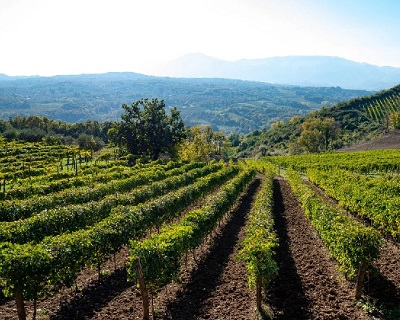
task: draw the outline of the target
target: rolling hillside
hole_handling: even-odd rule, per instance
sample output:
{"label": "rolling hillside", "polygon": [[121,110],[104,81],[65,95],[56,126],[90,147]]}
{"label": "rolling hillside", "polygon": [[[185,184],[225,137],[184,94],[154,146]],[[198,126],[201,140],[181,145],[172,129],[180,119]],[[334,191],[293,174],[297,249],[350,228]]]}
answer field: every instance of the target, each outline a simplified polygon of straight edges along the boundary
{"label": "rolling hillside", "polygon": [[181,111],[182,117],[187,125],[210,125],[214,130],[229,133],[235,132],[245,134],[258,129],[267,128],[276,121],[286,121],[295,115],[305,115],[311,111],[331,106],[339,102],[370,94],[373,92],[361,90],[347,90],[337,87],[308,87],[273,85],[267,83],[224,79],[196,79],[156,77],[133,73],[109,73],[105,74],[78,75],[47,77],[0,77],[0,120],[18,115],[25,116],[32,115],[45,116],[52,119],[70,122],[81,122],[89,119],[98,121],[119,120],[123,103],[130,104],[142,98],[156,98],[165,100],[166,105],[170,107],[176,106]]}
{"label": "rolling hillside", "polygon": [[[339,103],[332,107],[322,109],[316,112],[312,112],[305,116],[296,118],[267,130],[257,130],[249,134],[243,139],[239,149],[239,156],[254,156],[260,153],[260,147],[270,153],[287,153],[300,136],[302,129],[302,123],[313,118],[334,118],[336,127],[338,128],[338,138],[334,147],[338,149],[353,146],[356,150],[359,143],[364,143],[364,149],[376,149],[379,142],[369,144],[365,142],[381,136],[389,130],[388,119],[388,115],[394,112],[400,112],[400,84],[388,90],[385,90],[372,95],[362,97]],[[382,138],[387,148],[396,147],[396,144],[389,144],[386,138]],[[398,135],[392,133],[389,137],[397,137]]]}

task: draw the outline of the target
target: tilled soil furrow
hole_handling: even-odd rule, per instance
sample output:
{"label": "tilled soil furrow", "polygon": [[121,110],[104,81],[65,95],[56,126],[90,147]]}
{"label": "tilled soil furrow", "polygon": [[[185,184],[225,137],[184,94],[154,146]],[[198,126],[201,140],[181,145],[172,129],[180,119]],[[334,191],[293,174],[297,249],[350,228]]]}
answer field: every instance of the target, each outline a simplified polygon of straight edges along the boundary
{"label": "tilled soil furrow", "polygon": [[244,232],[243,228],[245,224],[248,212],[254,199],[260,181],[256,180],[250,187],[247,193],[241,199],[239,204],[232,213],[229,220],[221,229],[217,231],[217,237],[213,240],[213,244],[197,267],[190,275],[184,290],[180,292],[175,301],[172,301],[167,307],[168,318],[176,320],[205,319],[254,319],[255,315],[255,293],[248,290],[245,265],[237,260],[238,244],[244,236]]}
{"label": "tilled soil furrow", "polygon": [[280,177],[274,180],[274,191],[276,226],[278,235],[281,240],[277,258],[280,269],[278,278],[274,282],[268,294],[268,301],[274,313],[275,319],[370,319],[367,315],[357,307],[354,298],[353,285],[339,275],[336,264],[330,257],[309,221],[305,216],[304,212],[292,191],[288,182]]}
{"label": "tilled soil furrow", "polygon": [[[382,235],[382,239],[383,241],[380,250],[380,255],[373,265],[375,269],[368,275],[363,288],[365,297],[375,303],[378,308],[382,306],[386,308],[398,308],[400,304],[400,249],[398,243],[386,235]],[[306,180],[309,185],[320,195],[327,201],[340,210],[346,212],[345,209],[338,205],[338,201],[326,195],[323,190],[314,184]],[[354,214],[347,213],[350,216],[367,226],[371,225],[371,223],[361,217]],[[385,317],[377,310],[371,310],[371,313],[377,318]]]}

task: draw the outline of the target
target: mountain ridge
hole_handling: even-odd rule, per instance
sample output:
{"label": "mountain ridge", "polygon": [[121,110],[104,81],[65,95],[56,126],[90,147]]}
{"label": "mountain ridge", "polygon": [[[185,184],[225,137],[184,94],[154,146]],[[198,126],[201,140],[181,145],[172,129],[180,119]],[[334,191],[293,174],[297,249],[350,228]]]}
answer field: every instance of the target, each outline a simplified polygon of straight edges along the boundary
{"label": "mountain ridge", "polygon": [[242,59],[234,61],[226,61],[199,53],[185,55],[166,64],[157,73],[162,76],[204,78],[223,78],[265,82],[275,84],[326,87],[337,86],[348,89],[381,90],[392,87],[400,83],[400,68],[387,66],[378,66],[362,62],[355,62],[344,58],[329,56],[294,56],[248,59]]}

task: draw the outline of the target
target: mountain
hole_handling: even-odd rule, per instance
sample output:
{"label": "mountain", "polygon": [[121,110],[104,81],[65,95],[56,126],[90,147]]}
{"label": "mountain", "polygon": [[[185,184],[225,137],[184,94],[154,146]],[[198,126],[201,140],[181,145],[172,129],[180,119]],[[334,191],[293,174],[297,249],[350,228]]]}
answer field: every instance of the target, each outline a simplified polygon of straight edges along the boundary
{"label": "mountain", "polygon": [[102,74],[67,75],[63,76],[25,78],[0,81],[0,119],[6,119],[10,117],[36,115],[69,122],[81,122],[89,119],[98,121],[113,120],[120,120],[123,103],[130,104],[143,98],[157,98],[165,101],[166,106],[179,108],[186,125],[210,125],[216,131],[222,131],[228,134],[234,132],[241,134],[246,134],[257,129],[267,128],[276,121],[286,121],[295,115],[305,115],[311,111],[331,106],[339,102],[373,93],[362,90],[346,90],[339,87],[308,87],[273,85],[267,83],[215,78],[211,79],[203,78],[192,79],[188,78],[175,78],[148,76],[135,73],[107,73]]}
{"label": "mountain", "polygon": [[360,63],[336,57],[322,56],[297,56],[277,57],[261,59],[247,59],[231,62],[217,59],[201,54],[187,54],[165,65],[159,70],[158,75],[177,77],[194,77],[239,79],[253,81],[259,81],[277,84],[324,87],[337,86],[348,89],[381,90],[392,87],[400,83],[400,68],[390,67],[381,67],[365,63]]}

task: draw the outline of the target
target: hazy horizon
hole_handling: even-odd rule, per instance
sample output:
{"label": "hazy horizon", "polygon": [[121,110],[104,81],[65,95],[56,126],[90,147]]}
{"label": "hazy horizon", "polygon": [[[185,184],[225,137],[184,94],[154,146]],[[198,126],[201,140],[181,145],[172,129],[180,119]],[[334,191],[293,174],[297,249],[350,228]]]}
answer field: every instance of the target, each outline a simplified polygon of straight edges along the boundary
{"label": "hazy horizon", "polygon": [[132,72],[156,75],[158,66],[187,54],[199,53],[221,60],[232,61],[287,56],[330,56],[380,66],[400,67],[400,43],[398,39],[400,2],[393,0],[376,1],[372,0],[279,0],[202,0],[153,0],[143,1],[115,0],[111,1],[45,0],[0,0],[0,39],[2,46],[0,53],[0,73],[11,75],[38,75],[42,76],[115,72]]}

